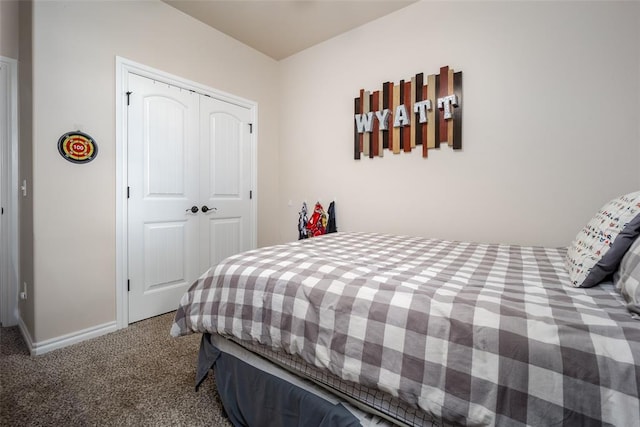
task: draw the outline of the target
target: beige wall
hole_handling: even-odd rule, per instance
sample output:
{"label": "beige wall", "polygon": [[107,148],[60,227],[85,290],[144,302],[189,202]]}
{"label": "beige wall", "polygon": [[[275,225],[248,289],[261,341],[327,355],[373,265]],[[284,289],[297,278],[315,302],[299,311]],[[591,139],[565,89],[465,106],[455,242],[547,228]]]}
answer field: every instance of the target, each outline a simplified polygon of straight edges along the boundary
{"label": "beige wall", "polygon": [[[616,195],[639,189],[638,162],[640,148],[638,131],[639,103],[639,2],[467,2],[421,2],[281,61],[280,217],[282,221],[281,241],[296,239],[296,216],[301,202],[336,201],[339,230],[361,230],[420,235],[450,239],[556,246],[568,245],[577,232],[601,205]],[[435,74],[445,64],[463,72],[463,150],[457,153],[448,148],[429,151],[429,159],[423,159],[419,149],[410,154],[393,155],[386,152],[384,158],[353,160],[353,101],[360,89],[379,90],[385,81],[399,82],[421,72]]]}
{"label": "beige wall", "polygon": [[0,56],[10,57],[8,58],[18,59],[19,55],[18,33],[19,29],[19,2],[16,0],[0,0]]}
{"label": "beige wall", "polygon": [[[38,342],[113,321],[116,315],[115,282],[115,57],[120,56],[253,101],[258,102],[258,211],[263,214],[277,208],[277,63],[265,56],[160,2],[101,2],[45,2],[34,3],[34,128],[34,189],[35,341]],[[66,162],[57,152],[57,140],[65,131],[80,129],[95,137],[100,152],[92,163],[79,165]],[[265,245],[277,239],[277,231],[268,225],[267,215],[261,214],[258,226],[258,244]]]}

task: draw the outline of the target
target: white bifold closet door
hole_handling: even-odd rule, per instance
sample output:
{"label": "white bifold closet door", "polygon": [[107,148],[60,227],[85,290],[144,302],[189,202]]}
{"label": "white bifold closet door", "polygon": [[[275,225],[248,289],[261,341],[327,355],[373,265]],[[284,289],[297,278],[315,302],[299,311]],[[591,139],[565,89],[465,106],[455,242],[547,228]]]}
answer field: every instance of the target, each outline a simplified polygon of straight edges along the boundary
{"label": "white bifold closet door", "polygon": [[250,124],[251,111],[247,108],[143,77],[131,74],[129,78],[128,135],[128,231],[129,323],[174,310],[185,291],[202,273],[225,257],[250,249],[252,244],[251,187],[252,180]]}

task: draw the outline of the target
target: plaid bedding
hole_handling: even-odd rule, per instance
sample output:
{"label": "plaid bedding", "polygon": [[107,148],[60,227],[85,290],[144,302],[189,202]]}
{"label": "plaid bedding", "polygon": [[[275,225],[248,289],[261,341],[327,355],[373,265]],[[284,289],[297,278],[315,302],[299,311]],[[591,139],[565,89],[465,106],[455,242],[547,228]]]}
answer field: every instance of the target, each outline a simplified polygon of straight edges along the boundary
{"label": "plaid bedding", "polygon": [[469,425],[640,425],[640,322],[632,319],[611,283],[587,289],[571,287],[564,265],[565,249],[455,242],[422,238],[343,232],[256,250],[229,257],[197,280],[182,298],[170,333],[175,336],[196,332],[221,334],[300,356],[306,363],[325,369],[343,379],[379,389],[446,421]]}

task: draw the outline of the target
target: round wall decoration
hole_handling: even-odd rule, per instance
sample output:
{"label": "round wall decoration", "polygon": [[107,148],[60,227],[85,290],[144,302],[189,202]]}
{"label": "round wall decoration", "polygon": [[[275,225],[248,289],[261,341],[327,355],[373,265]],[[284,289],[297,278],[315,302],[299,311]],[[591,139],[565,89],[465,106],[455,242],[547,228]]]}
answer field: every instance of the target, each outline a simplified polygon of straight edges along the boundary
{"label": "round wall decoration", "polygon": [[86,163],[91,161],[97,156],[98,148],[94,139],[87,134],[79,131],[73,131],[63,134],[58,141],[58,150],[63,157],[67,160],[74,163]]}

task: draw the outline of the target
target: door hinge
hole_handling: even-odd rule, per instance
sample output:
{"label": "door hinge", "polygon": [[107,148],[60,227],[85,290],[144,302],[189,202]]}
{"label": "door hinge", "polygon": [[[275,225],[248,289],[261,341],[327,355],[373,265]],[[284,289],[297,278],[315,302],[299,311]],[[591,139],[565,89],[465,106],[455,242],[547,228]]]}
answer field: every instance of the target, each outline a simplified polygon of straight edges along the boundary
{"label": "door hinge", "polygon": [[128,91],[126,92],[127,100],[127,106],[131,105],[130,104],[130,95],[134,92]]}
{"label": "door hinge", "polygon": [[249,123],[250,133],[251,135],[253,132],[253,124],[251,123]]}
{"label": "door hinge", "polygon": [[127,187],[127,199],[131,198],[130,197],[130,187]]}
{"label": "door hinge", "polygon": [[127,291],[130,292],[130,281],[128,278],[127,283]]}
{"label": "door hinge", "polygon": [[250,194],[249,195],[250,197],[248,198],[252,199],[252,190],[250,190]]}

